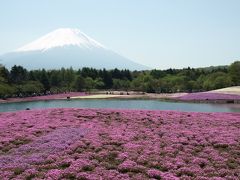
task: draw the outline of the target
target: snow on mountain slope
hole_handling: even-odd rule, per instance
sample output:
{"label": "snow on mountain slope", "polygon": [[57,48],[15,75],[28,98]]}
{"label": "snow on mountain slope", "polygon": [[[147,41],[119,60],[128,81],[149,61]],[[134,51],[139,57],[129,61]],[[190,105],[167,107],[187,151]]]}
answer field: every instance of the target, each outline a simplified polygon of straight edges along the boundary
{"label": "snow on mountain slope", "polygon": [[105,48],[105,47],[79,30],[78,29],[62,28],[54,31],[40,38],[35,41],[24,46],[16,50],[16,52],[34,51],[36,50],[45,51],[52,48],[56,47],[60,47],[69,45],[73,45],[78,46],[82,48],[91,48],[95,47],[100,48]]}
{"label": "snow on mountain slope", "polygon": [[0,57],[2,59],[1,64],[5,65],[6,67],[10,68],[14,65],[20,65],[28,69],[39,69],[43,68],[48,69],[58,69],[63,67],[67,68],[72,67],[76,69],[84,67],[90,67],[99,69],[101,68],[112,69],[116,68],[120,69],[141,70],[150,69],[143,65],[134,62],[122,56],[107,48],[101,44],[77,29],[62,28],[54,31],[12,52],[6,54]]}

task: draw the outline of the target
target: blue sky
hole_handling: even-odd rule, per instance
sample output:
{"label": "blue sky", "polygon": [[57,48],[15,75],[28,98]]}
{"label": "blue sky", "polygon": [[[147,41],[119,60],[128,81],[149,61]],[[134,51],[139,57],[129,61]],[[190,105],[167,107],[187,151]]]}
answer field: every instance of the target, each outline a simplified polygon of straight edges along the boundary
{"label": "blue sky", "polygon": [[64,27],[77,28],[106,46],[127,57],[135,61],[151,67],[163,69],[171,67],[173,68],[192,67],[202,67],[212,65],[224,65],[240,59],[240,0],[42,0],[38,1],[32,0],[0,0],[0,54],[13,50],[25,44],[30,42],[43,35],[58,28]]}

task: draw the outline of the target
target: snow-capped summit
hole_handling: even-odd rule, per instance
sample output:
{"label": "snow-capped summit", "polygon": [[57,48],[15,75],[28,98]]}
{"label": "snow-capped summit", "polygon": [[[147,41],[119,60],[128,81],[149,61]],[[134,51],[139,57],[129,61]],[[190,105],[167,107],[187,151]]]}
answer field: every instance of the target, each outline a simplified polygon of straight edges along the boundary
{"label": "snow-capped summit", "polygon": [[116,68],[120,69],[141,70],[150,69],[143,65],[134,62],[122,56],[107,48],[101,44],[77,29],[62,28],[53,31],[26,45],[2,56],[0,56],[0,59],[2,59],[1,64],[9,68],[15,65],[20,65],[28,69],[39,69],[43,68],[48,69],[59,69],[63,67],[66,68],[72,67],[72,68],[76,69],[84,67],[90,67],[99,69],[101,68],[112,69]]}
{"label": "snow-capped summit", "polygon": [[36,51],[40,50],[41,51],[45,51],[52,48],[65,46],[70,45],[78,46],[82,48],[90,48],[90,49],[94,47],[101,48],[105,48],[105,47],[93,39],[89,37],[78,29],[62,28],[61,28],[49,33],[42,37],[22,47],[17,49],[16,52],[31,51]]}

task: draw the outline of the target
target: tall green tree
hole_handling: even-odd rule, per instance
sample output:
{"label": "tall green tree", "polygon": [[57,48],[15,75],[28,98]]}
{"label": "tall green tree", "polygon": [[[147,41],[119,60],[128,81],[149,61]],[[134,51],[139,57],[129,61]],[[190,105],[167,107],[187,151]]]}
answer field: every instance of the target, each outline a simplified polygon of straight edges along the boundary
{"label": "tall green tree", "polygon": [[85,86],[86,90],[90,92],[91,90],[95,88],[95,84],[94,80],[90,77],[86,77],[88,78],[85,78]]}
{"label": "tall green tree", "polygon": [[240,85],[240,61],[236,61],[230,65],[229,69],[229,73],[232,81],[234,85]]}
{"label": "tall green tree", "polygon": [[49,78],[45,69],[44,68],[41,72],[40,82],[42,83],[44,88],[44,92],[47,93],[45,92],[50,90],[50,87]]}
{"label": "tall green tree", "polygon": [[27,70],[21,66],[16,66],[16,65],[12,67],[10,73],[10,78],[12,83],[16,83],[17,84],[22,83],[22,82],[27,80]]}
{"label": "tall green tree", "polygon": [[0,65],[0,84],[2,82],[6,83],[9,82],[9,73],[8,69],[3,66]]}
{"label": "tall green tree", "polygon": [[71,67],[70,69],[66,69],[64,77],[65,83],[69,91],[72,90],[70,88],[73,83],[74,79],[75,79],[75,75],[73,70]]}
{"label": "tall green tree", "polygon": [[110,72],[106,71],[106,69],[103,69],[103,77],[102,78],[105,85],[105,88],[109,89],[107,88],[112,88],[113,82]]}
{"label": "tall green tree", "polygon": [[62,81],[60,72],[56,70],[53,70],[50,74],[50,83],[52,87],[56,87],[60,86]]}
{"label": "tall green tree", "polygon": [[74,83],[74,88],[78,91],[83,91],[83,90],[85,87],[85,79],[80,75],[78,75],[75,80]]}

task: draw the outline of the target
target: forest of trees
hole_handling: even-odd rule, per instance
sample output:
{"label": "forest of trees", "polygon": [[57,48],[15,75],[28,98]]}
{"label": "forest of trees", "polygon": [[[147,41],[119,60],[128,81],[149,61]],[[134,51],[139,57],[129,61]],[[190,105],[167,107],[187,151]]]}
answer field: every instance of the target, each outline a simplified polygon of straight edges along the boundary
{"label": "forest of trees", "polygon": [[107,70],[103,69],[99,70],[91,68],[84,68],[77,70],[73,70],[72,68],[66,69],[63,68],[59,70],[44,70],[46,69],[28,71],[24,67],[18,66],[14,66],[9,70],[3,66],[0,66],[0,98],[16,97],[20,97],[40,95],[51,93],[57,93],[73,91],[111,90],[122,90],[127,91],[131,90],[144,92],[159,93],[186,92],[194,92],[203,91],[227,87],[230,86],[240,85],[240,61],[236,61],[229,66],[224,66],[205,68],[192,68],[176,69],[158,70],[138,71],[120,70],[116,69],[112,70]]}

